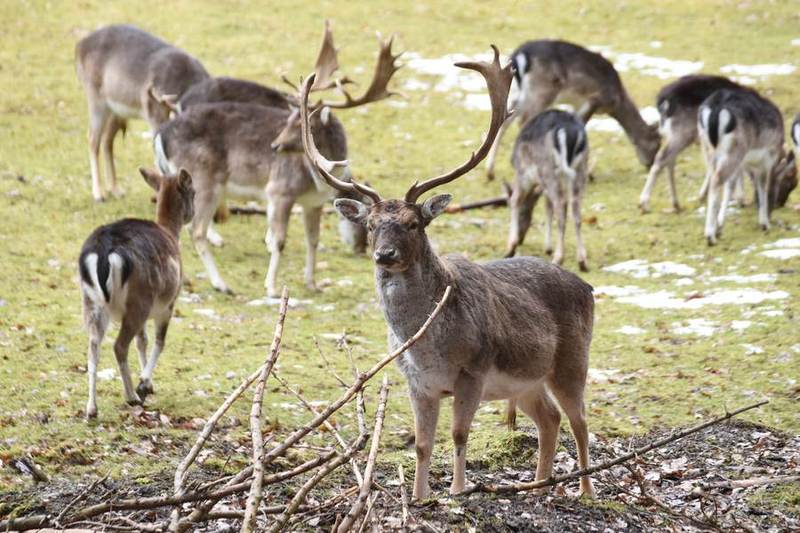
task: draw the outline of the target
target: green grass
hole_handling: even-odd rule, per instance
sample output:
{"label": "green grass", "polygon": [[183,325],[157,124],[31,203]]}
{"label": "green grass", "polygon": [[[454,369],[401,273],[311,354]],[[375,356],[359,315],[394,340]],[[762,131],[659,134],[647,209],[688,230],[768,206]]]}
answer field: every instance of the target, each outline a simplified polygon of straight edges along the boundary
{"label": "green grass", "polygon": [[[525,39],[548,36],[677,59],[702,60],[709,73],[728,63],[796,63],[799,14],[790,2],[615,2],[587,6],[585,2],[436,2],[435,6],[417,3],[325,2],[302,6],[283,0],[251,5],[244,2],[11,2],[0,5],[0,258],[0,460],[30,452],[49,473],[68,476],[107,471],[142,479],[179,461],[195,432],[188,429],[151,429],[135,424],[117,381],[99,381],[99,420],[89,425],[81,417],[86,402],[85,349],[75,263],[82,242],[95,226],[126,216],[153,217],[150,193],[135,169],[153,161],[143,122],[132,122],[126,139],[117,138],[117,163],[126,197],[98,205],[91,200],[86,144],[86,103],[73,69],[73,43],[99,25],[122,21],[137,24],[192,52],[214,74],[244,77],[278,86],[281,73],[295,79],[311,70],[324,17],[332,18],[342,67],[364,83],[376,48],[373,31],[398,32],[398,47],[432,58],[455,52],[482,53],[494,42],[506,53]],[[587,395],[591,431],[605,435],[642,433],[655,426],[684,424],[766,396],[772,403],[745,418],[796,433],[800,430],[796,407],[800,357],[789,348],[800,341],[797,321],[800,278],[795,271],[753,288],[787,291],[791,297],[766,304],[785,314],[765,317],[757,306],[709,306],[696,311],[647,310],[606,299],[599,300],[591,366],[636,376],[620,383],[590,384]],[[221,272],[238,295],[230,298],[211,291],[185,232],[182,244],[186,272],[201,303],[180,303],[155,378],[156,394],[147,404],[169,417],[174,425],[207,415],[265,357],[277,309],[244,305],[262,295],[266,260],[261,217],[234,217],[219,229],[227,244],[215,253]],[[748,246],[797,235],[800,213],[787,208],[774,214],[774,228],[764,236],[749,209],[730,216],[721,244],[709,250],[702,239],[702,221],[692,210],[680,216],[660,212],[669,205],[665,182],[659,182],[652,203],[654,213],[643,217],[635,207],[645,174],[623,135],[590,134],[595,176],[584,202],[586,216],[597,216],[596,224],[584,225],[591,272],[584,277],[595,286],[635,284],[652,291],[671,287],[672,278],[633,280],[600,267],[633,258],[680,261],[712,275],[776,271],[798,265],[739,252]],[[352,256],[337,239],[335,216],[324,218],[318,279],[333,281],[320,295],[307,292],[302,286],[302,222],[295,216],[279,276],[296,298],[313,299],[315,304],[289,312],[279,372],[312,400],[333,399],[339,390],[316,354],[315,335],[345,331],[362,341],[354,345],[355,362],[363,369],[375,362],[385,347],[385,324],[377,304],[369,259]],[[353,171],[387,195],[400,195],[413,181],[459,164],[476,145],[489,120],[486,113],[466,111],[445,93],[409,91],[408,108],[376,104],[366,110],[338,113],[347,130]],[[490,210],[440,218],[428,231],[442,252],[464,252],[477,261],[498,258],[507,234],[507,211]],[[403,455],[403,442],[413,426],[402,376],[391,367],[393,386],[384,446]],[[671,331],[672,322],[702,317],[724,325],[755,311],[753,327],[709,337],[680,336]],[[800,109],[798,75],[772,77],[760,85],[790,117]],[[677,178],[681,199],[689,207],[703,171],[697,148],[682,157]],[[497,195],[497,187],[476,171],[447,188],[461,202]],[[280,405],[294,401],[271,386],[265,404],[271,422],[286,429],[309,417]],[[663,80],[627,71],[622,78],[639,106],[651,105]],[[498,404],[478,413],[475,441],[503,442]],[[449,469],[449,415],[444,408],[436,458]],[[246,447],[247,401],[232,409],[241,424],[230,431],[231,440]],[[329,339],[320,343],[342,375],[349,373],[346,356]],[[103,346],[100,368],[115,368],[111,332]],[[14,488],[25,481],[6,468],[0,470],[0,487]],[[521,253],[542,254],[540,232],[533,230]],[[510,134],[499,165],[499,177],[510,180]],[[642,327],[646,334],[630,337],[616,332],[623,324]],[[574,236],[569,230],[566,267],[574,270]],[[747,356],[742,343],[761,345],[765,353]],[[406,68],[398,73],[397,86],[418,75]],[[355,430],[345,414],[339,420],[346,435]],[[215,309],[219,320],[195,313],[202,308]],[[663,41],[662,49],[649,49],[649,41]],[[332,313],[316,307],[334,304]],[[700,281],[692,289],[709,288]]]}

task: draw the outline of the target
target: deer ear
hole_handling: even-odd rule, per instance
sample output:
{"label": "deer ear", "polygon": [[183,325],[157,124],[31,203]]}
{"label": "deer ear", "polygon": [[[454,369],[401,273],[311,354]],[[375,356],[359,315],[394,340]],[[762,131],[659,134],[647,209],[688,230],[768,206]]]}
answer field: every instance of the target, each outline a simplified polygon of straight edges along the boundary
{"label": "deer ear", "polygon": [[358,224],[365,224],[367,216],[369,211],[365,205],[359,201],[345,198],[341,198],[334,201],[334,205],[337,210],[343,217],[352,222]]}
{"label": "deer ear", "polygon": [[421,207],[423,217],[429,221],[433,219],[443,212],[452,199],[451,194],[440,194],[430,198],[423,203]]}
{"label": "deer ear", "polygon": [[325,106],[321,109],[320,114],[320,119],[323,125],[327,126],[329,122],[331,114],[331,112],[330,107],[326,106]]}
{"label": "deer ear", "polygon": [[149,186],[157,192],[159,191],[160,186],[162,179],[161,175],[154,171],[140,166],[139,170],[145,181]]}
{"label": "deer ear", "polygon": [[181,168],[179,172],[179,178],[178,176],[179,186],[182,189],[188,189],[192,188],[192,178],[187,169]]}

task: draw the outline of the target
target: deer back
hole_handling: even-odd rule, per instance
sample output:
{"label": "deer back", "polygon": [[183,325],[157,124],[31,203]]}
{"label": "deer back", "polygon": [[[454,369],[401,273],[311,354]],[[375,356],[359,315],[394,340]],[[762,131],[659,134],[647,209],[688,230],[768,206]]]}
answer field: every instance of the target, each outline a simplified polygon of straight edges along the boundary
{"label": "deer back", "polygon": [[276,107],[288,110],[291,98],[284,92],[250,81],[226,77],[214,77],[202,81],[189,88],[181,97],[178,104],[179,111],[184,111],[194,105],[205,103],[234,102],[256,104],[269,107]]}

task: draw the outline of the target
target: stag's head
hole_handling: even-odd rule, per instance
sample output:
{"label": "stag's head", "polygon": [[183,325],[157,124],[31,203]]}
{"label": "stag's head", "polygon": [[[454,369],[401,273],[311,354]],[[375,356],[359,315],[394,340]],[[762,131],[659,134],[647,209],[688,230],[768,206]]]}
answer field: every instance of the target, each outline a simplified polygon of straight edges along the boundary
{"label": "stag's head", "polygon": [[321,177],[331,186],[341,191],[357,192],[371,200],[370,204],[351,199],[337,199],[335,205],[340,214],[352,222],[367,228],[369,239],[374,251],[373,257],[378,267],[393,272],[404,271],[416,262],[427,245],[425,229],[430,222],[444,210],[452,197],[447,194],[436,195],[422,202],[418,201],[424,193],[454,180],[478,165],[487,155],[502,124],[508,117],[507,107],[508,93],[513,75],[510,64],[501,68],[498,49],[493,46],[494,58],[492,62],[473,62],[455,63],[458,67],[477,71],[485,78],[492,106],[492,116],[489,130],[480,148],[464,163],[447,173],[413,184],[402,199],[384,199],[371,187],[352,181],[348,182],[338,179],[333,173],[334,168],[348,165],[346,161],[332,161],[325,158],[319,151],[314,141],[308,98],[315,81],[315,75],[310,76],[303,84],[300,101],[300,110],[303,147]]}

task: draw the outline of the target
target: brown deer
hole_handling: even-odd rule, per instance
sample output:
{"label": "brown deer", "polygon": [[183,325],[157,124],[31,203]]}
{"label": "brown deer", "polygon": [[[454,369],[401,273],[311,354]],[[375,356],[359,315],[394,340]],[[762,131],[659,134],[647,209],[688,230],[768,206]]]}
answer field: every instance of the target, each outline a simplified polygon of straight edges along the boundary
{"label": "brown deer", "polygon": [[[140,405],[147,395],[153,392],[152,375],[163,348],[175,301],[180,291],[182,270],[178,239],[182,226],[192,220],[194,193],[191,176],[183,168],[175,175],[164,176],[146,169],[139,169],[145,180],[157,193],[156,221],[125,219],[97,228],[84,243],[79,258],[79,270],[84,319],[89,335],[87,375],[89,383],[89,397],[86,410],[87,417],[97,417],[96,388],[96,376],[100,346],[111,319],[121,325],[113,348],[122,379],[125,399],[131,405]],[[139,386],[134,390],[127,359],[130,343],[135,337],[141,368],[141,378]],[[148,359],[147,350],[146,321],[153,318],[155,325],[155,343]]]}
{"label": "brown deer", "polygon": [[532,220],[532,211],[539,197],[544,194],[546,201],[546,219],[545,250],[548,255],[553,253],[552,240],[552,226],[554,210],[556,215],[559,232],[553,262],[560,265],[563,260],[567,213],[569,206],[575,227],[578,265],[581,271],[588,271],[586,253],[581,234],[581,203],[588,179],[588,139],[582,122],[570,113],[558,110],[549,110],[535,116],[524,125],[516,141],[513,152],[512,163],[515,170],[515,179],[509,201],[511,223],[506,257],[514,257],[517,246],[521,245]]}
{"label": "brown deer", "polygon": [[656,104],[660,115],[659,130],[664,141],[656,156],[653,164],[650,169],[646,183],[640,195],[639,206],[643,214],[649,212],[649,203],[651,194],[660,173],[667,168],[673,210],[679,213],[681,209],[674,180],[675,165],[679,154],[698,139],[697,120],[697,112],[702,102],[717,90],[725,88],[748,90],[735,82],[723,76],[705,75],[687,75],[663,87],[658,94]]}
{"label": "brown deer", "polygon": [[[450,300],[423,337],[397,360],[407,380],[414,413],[417,461],[413,495],[420,500],[429,497],[429,469],[441,398],[454,397],[452,436],[455,446],[452,494],[465,490],[466,446],[472,420],[481,400],[512,399],[537,423],[540,446],[536,477],[543,480],[551,476],[561,416],[553,397],[567,414],[577,443],[579,466],[589,465],[588,436],[583,400],[593,322],[592,286],[556,265],[530,256],[476,264],[459,255],[438,256],[433,250],[424,229],[446,208],[452,196],[442,193],[419,203],[422,194],[456,179],[477,166],[486,155],[507,115],[506,105],[512,73],[510,64],[501,68],[495,47],[493,63],[456,63],[459,67],[478,71],[486,80],[492,105],[491,125],[482,145],[465,163],[442,175],[412,185],[403,199],[383,199],[372,187],[340,180],[331,172],[335,167],[347,165],[346,161],[330,161],[316,148],[307,100],[314,75],[304,82],[301,104],[304,149],[322,178],[335,189],[367,195],[373,202],[370,206],[352,199],[336,199],[335,206],[346,217],[367,227],[374,252],[376,289],[387,324],[390,347],[397,347],[418,330],[448,285],[454,289]],[[589,476],[580,479],[583,494],[594,494]]]}
{"label": "brown deer", "polygon": [[637,107],[628,94],[614,66],[601,55],[569,42],[557,40],[535,40],[524,43],[512,53],[511,58],[519,91],[516,102],[512,105],[514,113],[501,129],[487,159],[487,176],[491,181],[494,177],[495,158],[505,131],[515,119],[519,118],[521,126],[557,101],[563,101],[575,104],[577,117],[586,124],[595,112],[608,114],[617,120],[634,146],[639,160],[647,169],[651,165],[659,146],[660,139],[657,125],[648,125],[642,118]]}
{"label": "brown deer", "polygon": [[75,55],[78,76],[84,87],[88,101],[89,126],[88,137],[93,198],[101,202],[104,198],[100,175],[98,156],[102,147],[106,176],[110,183],[112,195],[121,194],[117,185],[113,153],[114,138],[119,130],[125,131],[128,119],[141,118],[148,122],[153,132],[169,118],[169,110],[161,103],[166,95],[180,96],[191,86],[208,78],[208,74],[200,62],[185,52],[138,28],[127,25],[113,25],[103,27],[79,41],[76,46]]}
{"label": "brown deer", "polygon": [[[291,209],[296,202],[303,207],[306,236],[305,284],[311,289],[315,288],[314,276],[322,206],[334,196],[334,190],[317,177],[304,154],[300,140],[299,112],[287,108],[234,102],[191,105],[174,119],[161,127],[154,139],[157,165],[165,172],[184,166],[192,173],[197,194],[191,233],[195,247],[203,262],[213,288],[223,292],[232,292],[219,273],[209,247],[208,230],[217,207],[226,195],[267,201],[267,246],[270,257],[265,286],[269,296],[277,296],[277,272],[281,253],[284,248]],[[392,95],[388,88],[389,81],[399,67],[394,63],[399,56],[391,53],[392,38],[381,42],[373,79],[362,96],[354,98],[342,89],[346,101],[334,103],[318,103],[321,112],[314,117],[312,127],[320,139],[320,149],[332,159],[345,159],[347,155],[346,135],[341,124],[329,109],[346,109],[382,100]],[[315,91],[342,85],[332,77],[338,66],[331,32],[327,23],[316,69],[320,80]],[[362,253],[366,245],[366,231],[360,226],[347,222],[339,225],[342,239]],[[349,170],[345,169],[342,179],[349,180]]]}
{"label": "brown deer", "polygon": [[765,231],[770,227],[770,212],[773,207],[772,192],[779,188],[784,179],[793,179],[796,186],[796,167],[793,155],[784,153],[784,127],[781,112],[772,102],[752,90],[721,89],[715,92],[701,104],[698,114],[698,129],[707,167],[705,188],[708,192],[704,235],[709,246],[714,245],[721,234],[727,207],[737,176],[747,173],[751,177],[756,193],[759,226]]}

